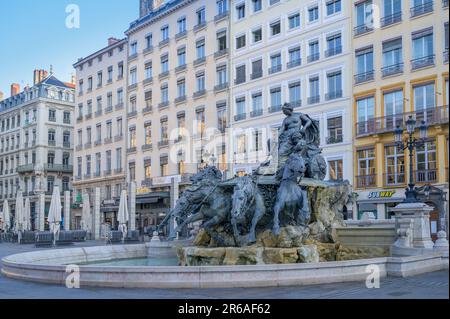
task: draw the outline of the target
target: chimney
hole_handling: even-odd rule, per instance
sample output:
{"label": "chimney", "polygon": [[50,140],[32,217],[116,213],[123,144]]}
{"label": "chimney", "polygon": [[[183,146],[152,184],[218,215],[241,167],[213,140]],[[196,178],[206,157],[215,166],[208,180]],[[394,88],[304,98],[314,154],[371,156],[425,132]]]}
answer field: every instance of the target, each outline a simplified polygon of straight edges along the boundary
{"label": "chimney", "polygon": [[3,92],[0,91],[0,102],[4,99],[4,95]]}
{"label": "chimney", "polygon": [[16,83],[12,83],[14,84],[11,84],[11,97],[16,95],[20,93],[20,85]]}
{"label": "chimney", "polygon": [[[153,11],[153,5],[154,0],[140,0],[140,18],[141,18]],[[158,1],[156,2],[160,2],[162,1]]]}
{"label": "chimney", "polygon": [[120,40],[117,39],[113,37],[109,37],[111,38],[108,38],[108,46],[110,46],[120,41]]}
{"label": "chimney", "polygon": [[35,69],[34,72],[34,82],[33,80],[34,85],[35,85],[41,82],[48,76],[48,72],[44,70],[40,69],[42,70]]}

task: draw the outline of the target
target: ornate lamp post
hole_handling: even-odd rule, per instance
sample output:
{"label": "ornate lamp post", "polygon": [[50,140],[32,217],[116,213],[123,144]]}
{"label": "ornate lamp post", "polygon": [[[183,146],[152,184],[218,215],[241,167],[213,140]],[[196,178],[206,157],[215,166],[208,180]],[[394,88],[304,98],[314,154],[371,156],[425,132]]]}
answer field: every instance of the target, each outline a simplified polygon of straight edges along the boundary
{"label": "ornate lamp post", "polygon": [[413,174],[413,150],[423,145],[427,136],[427,126],[424,120],[420,126],[420,138],[418,139],[414,138],[414,133],[416,124],[416,120],[410,115],[406,123],[406,131],[408,135],[407,139],[403,142],[403,129],[398,126],[395,131],[395,141],[398,149],[403,151],[408,148],[409,154],[409,176],[408,187],[405,193],[406,197],[404,201],[406,203],[411,203],[418,202],[417,197],[417,193],[415,189]]}

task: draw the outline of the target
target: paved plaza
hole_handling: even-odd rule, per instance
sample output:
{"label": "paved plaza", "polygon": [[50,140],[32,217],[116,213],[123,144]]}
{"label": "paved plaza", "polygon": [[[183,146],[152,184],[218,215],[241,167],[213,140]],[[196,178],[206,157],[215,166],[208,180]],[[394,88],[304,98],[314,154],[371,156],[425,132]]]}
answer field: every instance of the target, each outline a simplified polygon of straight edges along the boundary
{"label": "paved plaza", "polygon": [[[183,299],[187,298],[200,299],[230,298],[237,299],[262,299],[269,298],[292,299],[314,299],[318,298],[331,299],[350,299],[354,298],[367,299],[389,299],[416,298],[449,299],[449,276],[448,271],[440,271],[407,278],[401,278],[389,277],[381,280],[380,289],[367,289],[364,282],[359,282],[293,287],[249,288],[217,289],[147,289],[91,288],[69,289],[62,286],[19,281],[0,276],[0,299],[13,299],[18,298],[33,299],[37,298],[64,299],[116,299],[161,299]],[[0,259],[8,255],[36,250],[32,245],[21,245],[6,243],[0,243]],[[91,241],[77,245],[78,247],[85,246],[103,245],[102,242]]]}

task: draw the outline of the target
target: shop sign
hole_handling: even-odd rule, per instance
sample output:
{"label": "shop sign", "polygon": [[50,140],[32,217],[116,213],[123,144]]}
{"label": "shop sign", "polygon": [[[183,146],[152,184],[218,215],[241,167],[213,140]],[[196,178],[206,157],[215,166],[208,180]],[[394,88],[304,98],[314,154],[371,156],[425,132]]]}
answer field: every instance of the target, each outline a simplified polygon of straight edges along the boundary
{"label": "shop sign", "polygon": [[394,190],[390,190],[392,191],[378,191],[370,192],[368,196],[369,199],[388,198],[392,198],[396,191]]}
{"label": "shop sign", "polygon": [[147,187],[140,187],[142,188],[138,188],[136,191],[137,194],[145,194],[150,193],[150,189]]}

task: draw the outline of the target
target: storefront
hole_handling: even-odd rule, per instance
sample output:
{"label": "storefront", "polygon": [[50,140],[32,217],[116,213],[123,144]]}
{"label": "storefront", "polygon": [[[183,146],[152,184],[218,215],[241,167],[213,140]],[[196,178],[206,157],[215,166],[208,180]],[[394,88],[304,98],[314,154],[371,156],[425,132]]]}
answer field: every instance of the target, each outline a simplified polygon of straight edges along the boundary
{"label": "storefront", "polygon": [[142,189],[139,189],[136,196],[136,229],[140,231],[141,234],[151,234],[162,221],[170,210],[170,192],[142,192]]}

